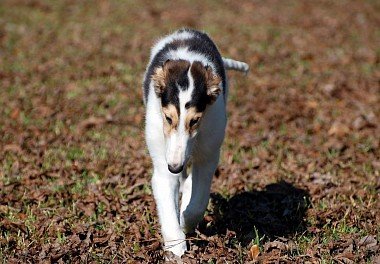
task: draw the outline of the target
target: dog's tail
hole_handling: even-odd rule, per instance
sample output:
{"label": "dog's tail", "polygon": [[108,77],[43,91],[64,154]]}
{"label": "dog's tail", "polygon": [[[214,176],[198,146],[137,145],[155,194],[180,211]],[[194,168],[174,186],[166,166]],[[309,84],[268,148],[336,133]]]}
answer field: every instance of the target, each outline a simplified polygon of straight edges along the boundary
{"label": "dog's tail", "polygon": [[234,70],[243,72],[247,74],[247,73],[249,70],[249,65],[246,63],[223,57],[223,63],[226,70]]}

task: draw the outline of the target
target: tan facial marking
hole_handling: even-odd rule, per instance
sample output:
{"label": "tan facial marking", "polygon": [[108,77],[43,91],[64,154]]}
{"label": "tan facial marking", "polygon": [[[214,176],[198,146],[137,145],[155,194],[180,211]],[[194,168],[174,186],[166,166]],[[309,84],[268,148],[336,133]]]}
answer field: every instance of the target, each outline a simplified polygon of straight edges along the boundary
{"label": "tan facial marking", "polygon": [[201,112],[197,112],[195,107],[190,107],[187,111],[186,120],[185,118],[185,123],[186,131],[188,131],[190,135],[198,128],[200,119],[199,121],[192,126],[191,125],[192,120],[196,120],[201,118],[202,117],[202,113]]}
{"label": "tan facial marking", "polygon": [[[172,104],[170,104],[165,107],[162,107],[163,120],[164,124],[164,133],[166,136],[170,135],[173,131],[177,129],[179,121],[179,117],[178,115],[177,108]],[[166,117],[170,118],[171,122],[171,125],[169,122]]]}

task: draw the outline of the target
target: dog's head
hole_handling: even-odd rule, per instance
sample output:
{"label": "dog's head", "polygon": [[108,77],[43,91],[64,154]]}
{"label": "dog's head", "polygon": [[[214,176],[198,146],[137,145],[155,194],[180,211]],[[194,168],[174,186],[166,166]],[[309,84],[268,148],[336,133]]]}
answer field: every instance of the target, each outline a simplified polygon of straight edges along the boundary
{"label": "dog's head", "polygon": [[192,63],[184,60],[167,60],[163,66],[156,69],[152,77],[154,84],[155,92],[161,101],[161,107],[164,126],[164,133],[166,141],[166,159],[169,171],[176,174],[182,171],[191,154],[195,139],[202,122],[202,117],[208,105],[210,105],[215,102],[221,91],[220,87],[221,79],[219,76],[213,73],[210,67],[204,65],[200,62],[196,61]]}

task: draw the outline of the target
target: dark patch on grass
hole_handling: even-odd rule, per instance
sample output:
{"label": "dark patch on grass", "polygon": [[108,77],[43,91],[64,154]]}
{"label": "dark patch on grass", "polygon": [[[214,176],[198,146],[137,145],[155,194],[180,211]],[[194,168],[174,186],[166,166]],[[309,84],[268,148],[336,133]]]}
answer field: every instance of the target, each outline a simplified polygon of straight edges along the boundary
{"label": "dark patch on grass", "polygon": [[199,231],[207,235],[226,234],[226,230],[235,231],[237,240],[246,246],[259,234],[260,237],[264,236],[268,239],[274,239],[277,237],[286,237],[292,235],[297,232],[301,233],[305,231],[306,225],[305,220],[306,212],[309,206],[309,195],[306,190],[294,187],[293,185],[282,180],[281,182],[267,185],[262,191],[254,191],[238,193],[227,200],[221,195],[215,192],[211,196],[211,207],[213,208],[209,215],[213,217],[212,224],[204,221],[200,224]]}

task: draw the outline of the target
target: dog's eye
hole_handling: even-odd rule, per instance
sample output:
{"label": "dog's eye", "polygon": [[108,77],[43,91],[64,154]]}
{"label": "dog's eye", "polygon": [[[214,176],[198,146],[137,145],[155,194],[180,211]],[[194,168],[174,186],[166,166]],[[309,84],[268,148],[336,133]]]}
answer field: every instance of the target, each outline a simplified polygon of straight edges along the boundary
{"label": "dog's eye", "polygon": [[199,117],[191,120],[189,125],[191,126],[189,127],[192,127],[197,124],[200,119]]}
{"label": "dog's eye", "polygon": [[166,116],[165,117],[167,122],[171,125],[172,123],[172,119],[170,117]]}

